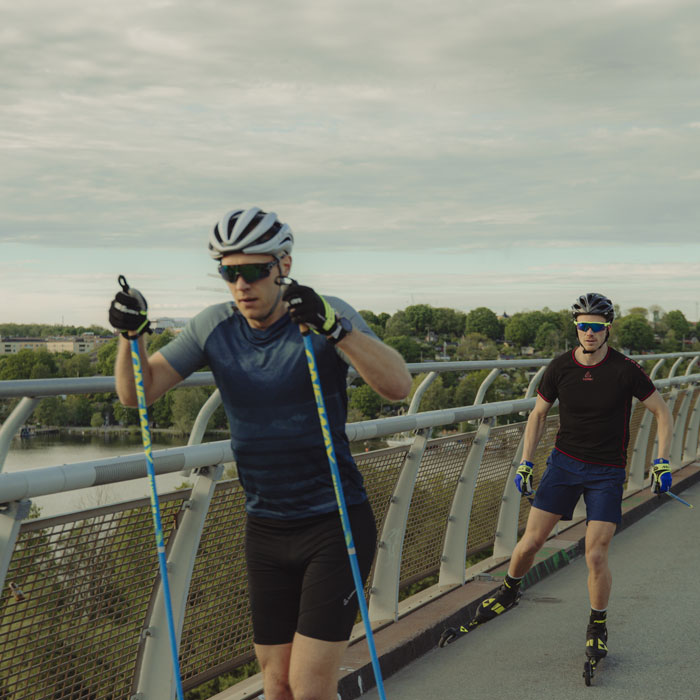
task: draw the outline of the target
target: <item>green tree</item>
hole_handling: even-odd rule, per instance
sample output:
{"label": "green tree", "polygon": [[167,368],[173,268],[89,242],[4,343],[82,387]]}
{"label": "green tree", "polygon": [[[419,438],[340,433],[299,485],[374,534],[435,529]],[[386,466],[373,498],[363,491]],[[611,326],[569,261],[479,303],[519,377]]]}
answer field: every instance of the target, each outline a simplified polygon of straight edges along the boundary
{"label": "green tree", "polygon": [[636,351],[651,350],[654,345],[654,334],[652,329],[648,322],[640,315],[629,315],[620,319],[613,327],[616,331],[619,344],[624,348]]}
{"label": "green tree", "polygon": [[173,427],[179,434],[187,434],[191,432],[195,420],[201,408],[207,399],[209,395],[204,387],[186,387],[173,392],[172,407],[172,413]]}
{"label": "green tree", "polygon": [[404,311],[405,319],[412,329],[413,334],[422,336],[429,330],[433,328],[433,309],[430,305],[424,304],[407,306]]}
{"label": "green tree", "polygon": [[408,319],[404,311],[398,311],[388,319],[385,326],[385,338],[401,336],[411,336],[415,333],[414,328]]}
{"label": "green tree", "polygon": [[500,339],[501,326],[495,313],[486,307],[479,307],[472,310],[466,315],[465,330],[466,334],[473,333],[479,333],[493,340]]}
{"label": "green tree", "polygon": [[628,310],[628,315],[635,315],[643,317],[645,319],[647,319],[649,313],[647,308],[641,307],[633,307]]}
{"label": "green tree", "polygon": [[531,338],[530,334],[530,330],[523,314],[516,313],[507,320],[505,327],[505,340],[512,344],[518,348],[529,344]]}
{"label": "green tree", "polygon": [[690,325],[683,313],[679,310],[675,310],[667,312],[663,317],[663,322],[674,334],[676,339],[681,340],[690,336]]}
{"label": "green tree", "polygon": [[360,412],[363,419],[371,419],[379,417],[383,402],[382,398],[367,384],[363,384],[354,388],[350,389],[348,402],[349,408],[354,409]]}
{"label": "green tree", "polygon": [[147,348],[149,355],[153,355],[163,347],[173,340],[175,336],[170,330],[166,329],[161,333],[152,335],[148,341]]}
{"label": "green tree", "polygon": [[414,338],[406,336],[391,336],[383,339],[385,343],[399,352],[406,362],[417,362],[421,361],[422,347]]}
{"label": "green tree", "polygon": [[116,422],[120,425],[124,426],[135,425],[139,425],[140,421],[138,411],[136,408],[130,408],[123,406],[118,400],[113,406],[113,415]]}
{"label": "green tree", "polygon": [[465,335],[460,341],[456,350],[456,359],[461,360],[477,360],[496,359],[498,356],[498,350],[495,343],[487,337],[480,333],[473,332]]}
{"label": "green tree", "polygon": [[464,332],[466,315],[463,312],[448,308],[441,307],[433,310],[433,328],[434,332],[441,336],[460,337]]}
{"label": "green tree", "polygon": [[103,376],[112,376],[114,373],[114,368],[118,345],[118,338],[114,338],[114,339],[100,346],[97,351],[97,359],[96,368],[98,373]]}
{"label": "green tree", "polygon": [[559,325],[548,322],[544,322],[538,329],[535,338],[534,345],[537,350],[547,354],[553,354],[562,347],[561,331]]}
{"label": "green tree", "polygon": [[64,400],[60,397],[54,396],[49,396],[42,399],[33,412],[34,419],[41,425],[50,426],[63,426],[68,424],[68,418]]}

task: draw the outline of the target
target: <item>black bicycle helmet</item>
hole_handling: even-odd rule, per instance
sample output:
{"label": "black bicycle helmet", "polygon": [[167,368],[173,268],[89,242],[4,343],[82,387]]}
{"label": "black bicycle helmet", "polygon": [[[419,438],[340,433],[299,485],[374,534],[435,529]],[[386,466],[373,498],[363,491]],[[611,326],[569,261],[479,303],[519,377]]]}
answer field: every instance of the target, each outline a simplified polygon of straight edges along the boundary
{"label": "black bicycle helmet", "polygon": [[572,306],[571,309],[574,320],[580,315],[586,314],[603,316],[607,322],[612,322],[615,314],[613,304],[611,300],[603,295],[591,292],[580,296]]}

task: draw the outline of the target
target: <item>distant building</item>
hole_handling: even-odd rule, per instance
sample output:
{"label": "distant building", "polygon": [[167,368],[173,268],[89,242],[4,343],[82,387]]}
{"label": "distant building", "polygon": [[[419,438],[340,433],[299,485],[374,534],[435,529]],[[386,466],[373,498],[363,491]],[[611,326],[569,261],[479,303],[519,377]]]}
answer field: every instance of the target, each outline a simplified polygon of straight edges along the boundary
{"label": "distant building", "polygon": [[46,349],[46,340],[42,338],[13,338],[10,337],[6,338],[0,339],[0,354],[13,354],[25,349],[36,350]]}
{"label": "distant building", "polygon": [[80,354],[92,352],[102,345],[112,340],[112,336],[97,336],[93,333],[87,333],[83,336],[68,336],[44,338],[6,338],[0,339],[0,355],[14,354],[22,350],[30,350],[34,351],[43,350],[52,353],[68,352]]}

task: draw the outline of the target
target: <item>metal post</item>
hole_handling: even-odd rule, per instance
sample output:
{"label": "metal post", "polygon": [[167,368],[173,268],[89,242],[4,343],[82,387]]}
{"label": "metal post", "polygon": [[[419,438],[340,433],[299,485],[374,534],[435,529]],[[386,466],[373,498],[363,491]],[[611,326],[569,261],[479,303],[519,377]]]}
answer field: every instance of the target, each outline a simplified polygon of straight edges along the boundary
{"label": "metal post", "polygon": [[682,363],[685,358],[683,357],[678,357],[677,359],[672,366],[668,376],[668,378],[673,378],[679,365]]}
{"label": "metal post", "polygon": [[683,397],[680,409],[674,422],[674,429],[670,452],[670,456],[669,460],[672,465],[676,465],[679,469],[683,464],[683,446],[686,426],[690,404],[693,393],[692,388],[681,392]]}
{"label": "metal post", "polygon": [[521,502],[521,495],[516,486],[514,480],[516,471],[521,461],[524,443],[524,429],[513,457],[509,473],[503,493],[494,542],[493,558],[507,557],[511,555],[517,543],[518,526]]}
{"label": "metal post", "polygon": [[463,585],[466,579],[466,556],[470,518],[477,479],[485,447],[495,418],[489,417],[481,420],[458,481],[448,519],[439,575],[439,585]]}
{"label": "metal post", "polygon": [[665,358],[663,358],[658,360],[652,369],[648,376],[653,381],[656,377],[663,364],[665,363]]}
{"label": "metal post", "polygon": [[13,437],[31,414],[38,403],[40,399],[32,397],[23,397],[5,421],[0,429],[0,472],[2,472],[5,460]]}
{"label": "metal post", "polygon": [[[512,459],[511,466],[502,498],[494,542],[493,558],[507,557],[511,555],[517,543],[519,518],[521,501],[521,495],[514,483],[515,474],[522,458],[524,443],[525,428],[522,434]],[[533,397],[547,366],[542,366],[530,381],[524,397],[526,399]]]}
{"label": "metal post", "polygon": [[482,382],[478,390],[474,401],[472,405],[481,405],[489,388],[500,374],[501,370],[498,368],[494,368]]}
{"label": "metal post", "polygon": [[[168,571],[173,617],[178,647],[180,643],[184,621],[186,604],[196,557],[207,514],[216,486],[223,473],[223,464],[212,467],[204,467],[199,471],[189,499],[183,503],[182,517],[168,545]],[[151,616],[144,622],[144,629],[151,631],[144,635],[137,663],[134,692],[140,692],[149,700],[170,700],[175,696],[176,688],[172,674],[164,673],[162,669],[169,669],[171,664],[162,581],[155,588],[155,603],[150,606]]]}
{"label": "metal post", "polygon": [[30,500],[13,501],[5,506],[0,506],[0,597],[4,597],[4,590],[5,580],[10,564],[15,545],[20,530],[21,522],[29,515],[31,504]]}
{"label": "metal post", "polygon": [[426,390],[439,374],[436,372],[430,372],[421,383],[418,387],[415,392],[408,410],[406,414],[414,414],[418,412],[419,405]]}
{"label": "metal post", "polygon": [[633,448],[626,489],[627,494],[637,491],[645,487],[646,454],[650,431],[652,426],[654,416],[647,408],[642,417]]}
{"label": "metal post", "polygon": [[[690,418],[688,422],[688,428],[686,434],[683,457],[684,463],[688,463],[696,460],[700,453],[698,449],[700,432],[700,393],[698,394],[694,402]],[[696,392],[700,392],[698,388]]]}
{"label": "metal post", "polygon": [[[202,406],[194,422],[187,444],[190,445],[201,444],[207,426],[212,415],[221,403],[221,396],[220,392],[217,388]],[[181,473],[185,477],[189,477],[191,473],[192,469],[183,469]]]}
{"label": "metal post", "polygon": [[417,431],[416,436],[408,452],[389,504],[378,546],[375,568],[370,591],[369,618],[374,623],[390,620],[394,621],[398,619],[398,596],[403,545],[407,524],[408,514],[416,479],[431,430],[428,428]]}

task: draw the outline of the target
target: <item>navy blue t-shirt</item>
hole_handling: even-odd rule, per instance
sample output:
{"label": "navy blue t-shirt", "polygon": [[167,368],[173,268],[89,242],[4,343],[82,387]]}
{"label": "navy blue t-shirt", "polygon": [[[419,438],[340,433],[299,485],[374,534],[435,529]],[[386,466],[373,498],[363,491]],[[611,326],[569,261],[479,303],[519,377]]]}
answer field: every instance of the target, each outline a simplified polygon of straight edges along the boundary
{"label": "navy blue t-shirt", "polygon": [[568,351],[558,356],[548,365],[538,389],[538,394],[550,404],[559,399],[560,426],[555,445],[563,453],[580,461],[606,466],[625,467],[629,433],[631,403],[633,396],[644,402],[655,390],[654,384],[638,363],[609,347],[605,358],[596,365],[583,365],[576,360],[575,351]]}
{"label": "navy blue t-shirt", "polygon": [[[286,519],[307,517],[338,510],[301,334],[287,313],[267,329],[253,329],[230,301],[207,308],[191,320],[181,334],[160,351],[168,362],[183,378],[206,365],[212,369],[230,425],[231,442],[241,484],[245,491],[247,512],[260,517]],[[349,361],[320,334],[311,335],[338,465],[348,507],[364,502],[366,498],[362,477],[351,455],[345,428],[347,413],[346,382]],[[351,321],[355,330],[376,337],[358,313],[339,298],[325,297],[338,313]]]}

